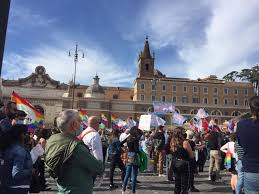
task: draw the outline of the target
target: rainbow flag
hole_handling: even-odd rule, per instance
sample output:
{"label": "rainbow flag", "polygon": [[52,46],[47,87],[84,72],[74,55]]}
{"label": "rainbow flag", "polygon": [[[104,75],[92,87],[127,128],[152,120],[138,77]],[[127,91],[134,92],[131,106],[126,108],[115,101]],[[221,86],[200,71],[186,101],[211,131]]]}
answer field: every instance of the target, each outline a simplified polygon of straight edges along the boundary
{"label": "rainbow flag", "polygon": [[231,169],[231,153],[228,149],[225,157],[225,166],[227,170]]}
{"label": "rainbow flag", "polygon": [[17,108],[19,110],[20,110],[24,111],[27,115],[26,120],[28,121],[29,129],[34,129],[38,127],[40,126],[38,125],[43,125],[44,118],[43,113],[39,112],[29,101],[21,97],[16,93],[15,94],[14,90],[11,96],[11,100],[15,102],[16,102]]}
{"label": "rainbow flag", "polygon": [[119,123],[118,122],[118,118],[116,116],[112,115],[111,116],[111,122],[115,124]]}
{"label": "rainbow flag", "polygon": [[88,120],[87,111],[83,110],[78,110],[80,118],[81,118],[81,121],[85,129],[88,125]]}
{"label": "rainbow flag", "polygon": [[101,114],[101,120],[105,122],[108,122],[108,120],[106,116],[102,113]]}

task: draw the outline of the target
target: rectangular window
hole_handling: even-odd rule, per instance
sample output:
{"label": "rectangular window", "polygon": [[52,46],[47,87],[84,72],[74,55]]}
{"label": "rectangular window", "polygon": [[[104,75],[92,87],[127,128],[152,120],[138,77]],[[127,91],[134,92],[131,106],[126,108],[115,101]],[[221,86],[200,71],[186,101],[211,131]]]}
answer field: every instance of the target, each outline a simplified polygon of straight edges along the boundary
{"label": "rectangular window", "polygon": [[245,89],[244,92],[247,97],[248,94],[248,89]]}
{"label": "rectangular window", "polygon": [[239,103],[237,99],[234,100],[234,105],[239,105]]}
{"label": "rectangular window", "polygon": [[224,104],[227,105],[228,105],[228,99],[224,99]]}
{"label": "rectangular window", "polygon": [[174,102],[178,101],[177,100],[176,96],[173,96],[172,101]]}
{"label": "rectangular window", "polygon": [[203,101],[204,104],[208,104],[208,98],[204,98]]}
{"label": "rectangular window", "polygon": [[224,94],[227,95],[228,95],[228,88],[224,88]]}
{"label": "rectangular window", "polygon": [[238,95],[238,89],[235,89],[234,92],[235,95]]}
{"label": "rectangular window", "polygon": [[83,97],[83,93],[77,93],[77,97]]}
{"label": "rectangular window", "polygon": [[214,94],[217,94],[218,92],[218,88],[214,88]]}
{"label": "rectangular window", "polygon": [[207,94],[208,94],[208,87],[204,87],[203,90],[204,93]]}
{"label": "rectangular window", "polygon": [[141,90],[144,90],[145,88],[145,84],[143,83],[141,83]]}
{"label": "rectangular window", "polygon": [[152,91],[156,90],[156,85],[154,84],[152,84]]}
{"label": "rectangular window", "polygon": [[199,103],[199,98],[197,97],[193,97],[192,99],[192,103]]}
{"label": "rectangular window", "polygon": [[145,99],[145,95],[142,94],[141,97],[141,101],[144,101]]}
{"label": "rectangular window", "polygon": [[214,98],[214,104],[217,105],[218,103],[218,99],[216,98]]}
{"label": "rectangular window", "polygon": [[163,91],[167,90],[166,89],[166,85],[163,85],[162,88]]}
{"label": "rectangular window", "polygon": [[182,99],[182,103],[188,103],[188,97],[187,96],[183,96]]}
{"label": "rectangular window", "polygon": [[184,93],[185,92],[187,92],[187,87],[185,85],[183,88]]}
{"label": "rectangular window", "polygon": [[155,96],[152,95],[151,100],[154,101],[155,101]]}
{"label": "rectangular window", "polygon": [[162,96],[162,101],[165,102],[166,100],[166,96]]}
{"label": "rectangular window", "polygon": [[176,92],[176,85],[173,85],[173,92]]}
{"label": "rectangular window", "polygon": [[193,92],[196,93],[198,92],[198,90],[196,86],[193,86]]}

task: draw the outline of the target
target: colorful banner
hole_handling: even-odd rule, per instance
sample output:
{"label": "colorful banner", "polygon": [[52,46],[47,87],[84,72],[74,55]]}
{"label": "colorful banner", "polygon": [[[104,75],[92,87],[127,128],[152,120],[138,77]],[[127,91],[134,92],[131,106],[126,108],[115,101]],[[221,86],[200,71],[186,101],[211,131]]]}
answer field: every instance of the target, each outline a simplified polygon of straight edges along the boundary
{"label": "colorful banner", "polygon": [[172,123],[174,123],[174,124],[182,126],[183,124],[187,119],[183,116],[180,114],[176,112],[173,113]]}
{"label": "colorful banner", "polygon": [[233,133],[234,131],[235,125],[235,121],[233,119],[229,121],[228,128],[230,133]]}
{"label": "colorful banner", "polygon": [[128,127],[129,129],[135,126],[136,126],[136,121],[133,120],[132,117],[128,117],[127,122]]}
{"label": "colorful banner", "polygon": [[175,104],[171,102],[153,102],[154,114],[160,114],[173,113],[175,110]]}
{"label": "colorful banner", "polygon": [[[11,96],[11,100],[15,102],[16,102],[17,108],[18,110],[22,110],[23,111],[27,114],[26,119],[27,122],[28,120],[29,130],[34,129],[38,127],[43,125],[44,117],[43,118],[43,113],[37,111],[37,109],[27,100],[21,97],[16,93],[15,94],[14,90]],[[31,132],[33,132],[32,130]]]}
{"label": "colorful banner", "polygon": [[127,122],[113,115],[111,115],[111,120],[112,126],[115,126],[122,129],[127,129],[128,127]]}
{"label": "colorful banner", "polygon": [[108,120],[106,116],[102,113],[101,114],[101,120],[105,122],[108,122]]}
{"label": "colorful banner", "polygon": [[86,128],[88,125],[88,120],[87,111],[83,110],[79,110],[78,113],[79,111],[79,115],[81,119],[81,122],[83,126],[83,128]]}
{"label": "colorful banner", "polygon": [[196,116],[194,116],[193,120],[192,124],[193,123],[194,128],[195,132],[202,132],[202,119]]}
{"label": "colorful banner", "polygon": [[209,116],[207,112],[202,108],[200,108],[197,113],[196,116],[197,117],[202,119],[203,118],[207,118]]}
{"label": "colorful banner", "polygon": [[164,126],[166,122],[166,121],[156,115],[152,114],[148,114],[150,115],[141,115],[140,117],[139,126],[138,124],[139,129],[146,131],[150,131],[150,127],[157,127],[161,125]]}

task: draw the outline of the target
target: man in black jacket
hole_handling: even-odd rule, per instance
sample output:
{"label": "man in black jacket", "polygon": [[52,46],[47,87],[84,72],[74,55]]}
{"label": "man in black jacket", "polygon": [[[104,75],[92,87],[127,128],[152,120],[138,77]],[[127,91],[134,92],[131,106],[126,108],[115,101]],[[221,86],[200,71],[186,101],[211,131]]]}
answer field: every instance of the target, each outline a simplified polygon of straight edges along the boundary
{"label": "man in black jacket", "polygon": [[215,167],[216,171],[216,178],[219,178],[220,180],[220,172],[221,154],[220,150],[221,144],[221,138],[219,132],[215,131],[211,131],[208,137],[208,146],[210,150],[210,159],[209,174],[209,178],[207,179],[211,180],[211,177],[213,173],[214,165]]}
{"label": "man in black jacket", "polygon": [[165,141],[164,130],[164,126],[160,126],[162,125],[158,126],[157,132],[155,134],[153,138],[154,144],[154,172],[157,173],[157,163],[159,163],[159,176],[166,176],[164,175],[163,174],[164,155],[164,149]]}

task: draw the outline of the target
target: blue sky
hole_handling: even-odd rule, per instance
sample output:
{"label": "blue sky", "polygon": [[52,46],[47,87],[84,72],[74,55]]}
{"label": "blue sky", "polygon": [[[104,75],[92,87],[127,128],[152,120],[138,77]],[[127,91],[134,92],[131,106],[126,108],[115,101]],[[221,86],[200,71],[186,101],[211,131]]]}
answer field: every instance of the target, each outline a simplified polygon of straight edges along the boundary
{"label": "blue sky", "polygon": [[12,0],[9,19],[3,70],[3,79],[16,79],[30,75],[38,64],[45,66],[48,74],[54,79],[67,83],[71,79],[74,70],[73,59],[68,57],[68,50],[75,48],[76,42],[85,54],[85,59],[80,59],[77,68],[77,82],[90,85],[95,74],[99,74],[101,84],[107,86],[132,86],[133,82],[137,75],[137,57],[144,45],[145,36],[148,35],[151,49],[156,54],[155,64],[156,68],[169,77],[184,77],[194,79],[206,77],[212,73],[220,78],[230,71],[250,67],[259,62],[259,41],[258,37],[259,31],[259,1],[255,0],[246,1],[242,0],[219,0],[215,1],[199,0],[192,1],[186,0],[121,0],[36,0]]}

